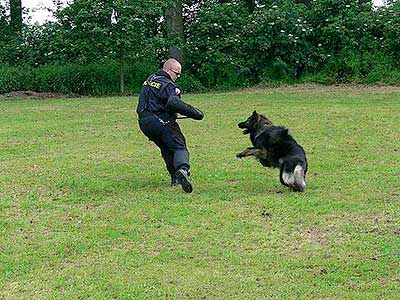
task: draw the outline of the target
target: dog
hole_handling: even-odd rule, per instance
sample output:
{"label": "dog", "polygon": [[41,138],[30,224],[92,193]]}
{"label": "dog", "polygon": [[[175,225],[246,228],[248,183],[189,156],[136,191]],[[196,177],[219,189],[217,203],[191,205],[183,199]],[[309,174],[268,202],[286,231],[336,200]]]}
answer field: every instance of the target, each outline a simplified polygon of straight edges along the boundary
{"label": "dog", "polygon": [[238,123],[239,128],[244,129],[242,134],[250,134],[250,139],[254,147],[245,148],[245,150],[237,154],[236,157],[241,158],[249,156],[255,156],[258,161],[265,167],[280,168],[280,183],[291,188],[295,191],[304,192],[306,185],[306,181],[305,177],[308,167],[305,151],[294,139],[288,132],[288,129],[282,126],[276,126],[265,116],[254,111],[250,117],[245,121]]}

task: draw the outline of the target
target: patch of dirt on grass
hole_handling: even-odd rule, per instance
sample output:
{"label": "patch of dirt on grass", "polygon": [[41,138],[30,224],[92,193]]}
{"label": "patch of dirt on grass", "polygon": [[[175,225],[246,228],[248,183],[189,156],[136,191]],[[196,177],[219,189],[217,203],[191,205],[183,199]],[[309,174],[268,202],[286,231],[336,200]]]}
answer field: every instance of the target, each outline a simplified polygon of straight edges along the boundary
{"label": "patch of dirt on grass", "polygon": [[18,99],[43,99],[62,98],[78,98],[82,97],[81,95],[73,94],[65,94],[59,93],[45,92],[23,91],[17,91],[8,93],[2,94],[0,94],[0,99],[5,99],[9,100]]}

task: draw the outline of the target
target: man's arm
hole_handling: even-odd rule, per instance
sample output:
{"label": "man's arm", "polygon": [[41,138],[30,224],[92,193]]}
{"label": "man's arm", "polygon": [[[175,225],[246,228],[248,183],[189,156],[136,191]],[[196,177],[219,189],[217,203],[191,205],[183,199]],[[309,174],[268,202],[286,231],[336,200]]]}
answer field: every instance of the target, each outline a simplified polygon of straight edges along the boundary
{"label": "man's arm", "polygon": [[180,114],[196,120],[202,120],[204,117],[204,113],[200,110],[191,105],[186,103],[183,101],[177,96],[170,96],[167,102],[166,107],[170,112],[174,113],[178,113]]}

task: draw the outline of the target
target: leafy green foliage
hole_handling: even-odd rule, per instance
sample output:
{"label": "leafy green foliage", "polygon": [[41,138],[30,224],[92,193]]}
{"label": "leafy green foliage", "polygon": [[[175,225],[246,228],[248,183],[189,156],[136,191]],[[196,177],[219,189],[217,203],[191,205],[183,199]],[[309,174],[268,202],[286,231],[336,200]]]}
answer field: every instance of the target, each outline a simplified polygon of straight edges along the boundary
{"label": "leafy green foliage", "polygon": [[[27,90],[31,90],[39,92],[45,91],[63,93],[71,93],[85,95],[113,95],[118,94],[119,90],[118,81],[119,67],[117,63],[110,62],[99,64],[89,64],[83,65],[77,64],[55,65],[42,66],[37,68],[23,67],[6,67],[0,68],[0,93],[5,93],[10,91]],[[144,78],[148,75],[149,70],[157,69],[151,64],[140,63],[126,66],[126,75],[127,89],[130,93],[139,92]]]}
{"label": "leafy green foliage", "polygon": [[223,88],[241,86],[249,71],[244,63],[245,58],[242,56],[240,44],[243,40],[242,34],[244,26],[248,22],[248,17],[245,13],[245,9],[242,5],[235,3],[229,3],[221,4],[216,2],[210,1],[203,6],[197,17],[195,22],[191,25],[187,33],[188,37],[186,50],[188,63],[189,67],[193,74],[197,78],[207,87],[218,87]]}
{"label": "leafy green foliage", "polygon": [[[204,88],[226,89],[263,84],[303,82],[311,80],[328,83],[396,82],[397,73],[400,68],[400,3],[396,1],[387,6],[373,9],[371,1],[336,0],[302,1],[276,0],[272,1],[234,0],[183,0],[185,22],[184,67],[186,79],[181,79],[191,91]],[[22,41],[10,31],[10,19],[5,8],[0,5],[0,65],[37,67],[49,65],[78,65],[92,69],[80,74],[93,75],[93,64],[118,64],[122,70],[125,65],[158,65],[167,58],[171,47],[180,47],[182,41],[169,33],[165,20],[165,10],[176,4],[174,0],[141,1],[133,0],[106,1],[102,0],[76,0],[67,7],[56,10],[56,22],[50,22],[42,26],[29,25],[23,28]],[[80,79],[86,82],[93,82],[91,78]],[[74,90],[83,91],[87,88],[78,87]],[[15,84],[4,85],[13,88],[19,85]],[[148,75],[155,69],[149,68]]]}
{"label": "leafy green foliage", "polygon": [[[370,1],[355,2],[348,0],[339,1],[327,0],[309,2],[280,0],[257,5],[250,16],[243,11],[233,16],[220,7],[239,6],[238,2],[225,1],[224,5],[211,1],[207,18],[202,18],[202,14],[206,14],[207,10],[203,7],[196,21],[191,26],[195,42],[189,47],[193,54],[191,62],[200,78],[207,77],[201,81],[215,86],[218,78],[229,84],[231,80],[242,85],[250,83],[277,81],[286,82],[303,81],[307,78],[325,78],[323,82],[364,82],[371,71],[375,74],[389,66],[388,72],[398,67],[399,56],[397,44],[400,38],[394,32],[398,31],[398,4],[373,10]],[[235,20],[233,28],[224,28],[224,34],[235,37],[234,51],[227,48],[225,43],[216,38],[210,25],[226,18]],[[225,59],[219,65],[215,63],[222,54],[234,60],[230,63]],[[240,66],[239,70],[230,67],[236,63]],[[369,80],[378,77],[370,75]],[[209,72],[216,69],[225,71]],[[385,78],[383,73],[379,78]],[[241,70],[246,70],[243,74]]]}
{"label": "leafy green foliage", "polygon": [[54,34],[53,40],[55,40],[53,47],[50,51],[61,54],[67,62],[73,59],[77,62],[86,63],[100,60],[119,59],[122,51],[126,59],[131,60],[143,59],[147,61],[154,61],[153,57],[144,58],[153,50],[146,46],[153,38],[151,27],[154,21],[162,15],[163,1],[144,2],[138,1],[102,1],[98,0],[84,1],[79,0],[57,13],[58,22],[52,26],[57,27],[52,31]]}
{"label": "leafy green foliage", "polygon": [[246,27],[244,31],[246,35],[245,42],[245,51],[252,54],[247,62],[254,74],[258,74],[261,78],[269,80],[287,80],[298,77],[303,69],[309,66],[316,51],[313,46],[310,39],[313,29],[309,24],[306,17],[306,11],[304,5],[291,2],[281,1],[276,1],[274,5],[268,6],[258,9],[254,12],[254,18]]}
{"label": "leafy green foliage", "polygon": [[[119,65],[112,61],[108,61],[101,64],[92,63],[84,65],[81,64],[47,65],[34,68],[28,66],[8,67],[4,66],[0,68],[0,94],[12,91],[30,90],[38,92],[44,92],[71,93],[85,95],[115,95],[119,93],[119,83],[118,79],[119,69]],[[138,93],[144,80],[151,72],[155,72],[158,68],[154,64],[143,62],[132,64],[126,66],[126,73],[125,77],[127,94]],[[185,92],[194,91],[201,91],[205,89],[198,80],[189,74],[187,74],[178,82],[182,87]]]}

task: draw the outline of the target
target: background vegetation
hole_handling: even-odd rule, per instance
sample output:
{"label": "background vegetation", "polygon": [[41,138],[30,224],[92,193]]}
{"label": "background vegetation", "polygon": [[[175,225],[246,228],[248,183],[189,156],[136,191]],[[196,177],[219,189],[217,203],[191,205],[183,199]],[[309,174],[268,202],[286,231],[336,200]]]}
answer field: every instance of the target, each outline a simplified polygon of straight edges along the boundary
{"label": "background vegetation", "polygon": [[387,5],[374,9],[371,1],[363,0],[291,0],[209,0],[162,0],[144,1],[122,0],[115,1],[93,0],[76,0],[66,7],[58,6],[54,12],[56,19],[41,26],[24,24],[18,14],[9,13],[8,7],[20,2],[14,0],[0,6],[0,93],[24,89],[99,95],[138,92],[142,79],[160,66],[161,62],[171,55],[180,59],[184,64],[184,74],[181,83],[185,91],[198,91],[206,89],[228,89],[248,86],[298,82],[337,83],[377,83],[399,84],[400,80],[400,2],[386,1]]}
{"label": "background vegetation", "polygon": [[[20,299],[119,299],[236,299],[305,299],[334,299],[397,300],[400,293],[400,238],[399,215],[400,176],[399,143],[400,90],[391,88],[345,89],[341,88],[315,89],[309,87],[303,90],[290,88],[247,92],[189,95],[187,101],[205,110],[207,118],[200,122],[184,119],[180,123],[187,138],[191,156],[194,191],[191,195],[169,186],[169,178],[157,148],[140,133],[131,97],[0,101],[0,298],[5,300]],[[307,189],[304,193],[293,193],[279,183],[278,170],[264,168],[253,159],[238,160],[234,155],[249,145],[249,140],[237,126],[254,109],[266,114],[277,124],[285,125],[306,150],[310,164]]]}

